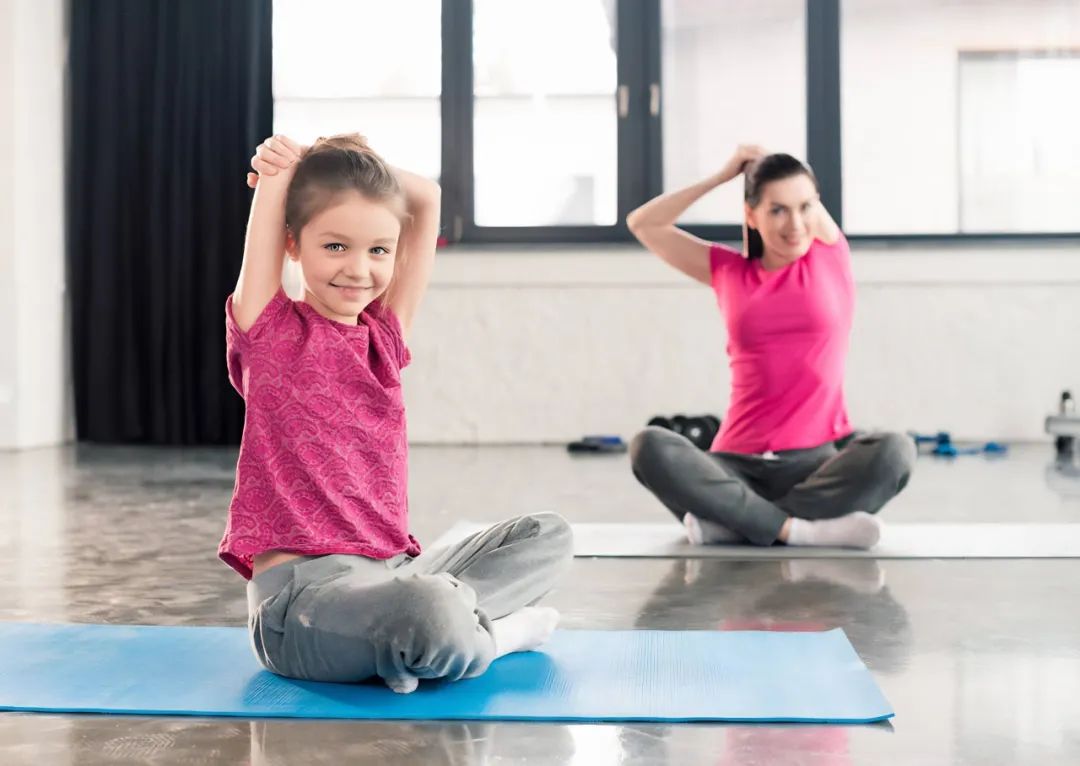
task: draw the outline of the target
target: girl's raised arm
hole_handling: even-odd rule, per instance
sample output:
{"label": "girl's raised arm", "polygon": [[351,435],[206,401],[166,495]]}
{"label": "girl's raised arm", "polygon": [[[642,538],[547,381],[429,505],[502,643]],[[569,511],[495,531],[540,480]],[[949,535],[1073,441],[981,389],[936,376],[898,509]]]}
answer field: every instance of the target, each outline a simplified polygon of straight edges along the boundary
{"label": "girl's raised arm", "polygon": [[[252,164],[259,174],[249,217],[242,265],[232,300],[233,317],[242,331],[248,331],[280,288],[286,241],[285,206],[288,187],[296,164],[303,154],[304,148],[284,136],[272,136],[257,148]],[[249,185],[254,185],[251,174],[248,180]]]}
{"label": "girl's raised arm", "polygon": [[437,183],[426,178],[397,168],[392,168],[406,194],[407,206],[411,219],[403,228],[398,246],[398,263],[388,296],[388,304],[402,325],[403,333],[408,337],[413,319],[429,283],[434,261],[440,221],[441,189]]}

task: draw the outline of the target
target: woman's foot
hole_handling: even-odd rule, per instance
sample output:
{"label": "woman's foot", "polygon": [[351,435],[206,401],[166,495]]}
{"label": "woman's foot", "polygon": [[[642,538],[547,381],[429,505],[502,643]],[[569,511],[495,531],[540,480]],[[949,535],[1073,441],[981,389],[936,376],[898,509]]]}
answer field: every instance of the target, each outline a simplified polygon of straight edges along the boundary
{"label": "woman's foot", "polygon": [[837,518],[813,521],[792,517],[786,525],[786,538],[782,536],[780,541],[793,546],[844,547],[868,550],[878,543],[883,525],[877,517],[861,511],[857,511]]}
{"label": "woman's foot", "polygon": [[557,610],[549,607],[525,607],[502,618],[493,621],[492,626],[496,648],[496,657],[501,657],[511,653],[536,649],[549,639],[558,623],[560,616]]}
{"label": "woman's foot", "polygon": [[726,544],[740,543],[744,540],[740,535],[716,523],[699,518],[687,512],[682,521],[688,541],[693,545]]}

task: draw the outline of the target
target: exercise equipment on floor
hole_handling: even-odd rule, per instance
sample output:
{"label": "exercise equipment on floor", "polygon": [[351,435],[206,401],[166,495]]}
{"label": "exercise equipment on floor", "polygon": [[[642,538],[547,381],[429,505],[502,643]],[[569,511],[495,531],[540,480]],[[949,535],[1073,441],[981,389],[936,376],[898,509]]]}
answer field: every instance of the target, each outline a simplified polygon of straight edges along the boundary
{"label": "exercise equipment on floor", "polygon": [[721,423],[720,417],[710,414],[691,416],[678,414],[671,417],[655,415],[648,423],[649,426],[657,426],[667,429],[684,436],[700,449],[708,451],[719,430]]}
{"label": "exercise equipment on floor", "polygon": [[291,681],[259,668],[245,628],[0,623],[0,709],[42,712],[344,719],[452,720],[669,721],[727,721],[859,723],[889,719],[894,713],[842,630],[816,632],[710,631],[557,631],[541,651],[513,654],[497,661],[480,677],[451,683],[423,682],[415,693],[400,696],[378,683],[338,684]]}
{"label": "exercise equipment on floor", "polygon": [[973,444],[958,445],[953,442],[951,435],[947,432],[942,431],[935,434],[921,434],[913,432],[908,432],[922,452],[925,445],[932,445],[928,454],[944,457],[954,457],[962,455],[976,455],[980,454],[993,455],[1002,455],[1008,452],[1008,446],[1002,442],[991,441]]}
{"label": "exercise equipment on floor", "polygon": [[627,451],[627,446],[621,437],[612,435],[589,435],[567,445],[567,450],[572,453],[590,453],[619,454]]}
{"label": "exercise equipment on floor", "polygon": [[1071,391],[1066,390],[1061,393],[1059,404],[1058,413],[1047,417],[1045,423],[1046,432],[1055,437],[1055,447],[1058,457],[1069,461],[1076,455],[1076,441],[1080,434],[1080,416],[1076,411],[1076,403]]}

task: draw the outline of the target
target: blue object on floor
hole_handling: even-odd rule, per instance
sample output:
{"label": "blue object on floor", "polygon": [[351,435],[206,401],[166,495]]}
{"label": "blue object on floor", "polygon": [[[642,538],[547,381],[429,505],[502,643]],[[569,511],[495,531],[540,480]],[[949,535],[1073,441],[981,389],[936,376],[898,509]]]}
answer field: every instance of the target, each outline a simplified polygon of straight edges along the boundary
{"label": "blue object on floor", "polygon": [[567,448],[570,453],[622,453],[627,451],[627,446],[621,437],[613,435],[588,435],[579,440],[568,444]]}
{"label": "blue object on floor", "polygon": [[934,444],[931,454],[944,457],[954,457],[962,455],[977,455],[981,454],[994,455],[1002,455],[1008,452],[1008,446],[1002,443],[992,441],[974,446],[957,446],[952,440],[951,435],[947,432],[939,432],[935,434],[921,434],[910,432],[909,434],[914,440],[917,446],[925,444]]}
{"label": "blue object on floor", "polygon": [[935,434],[922,434],[910,432],[910,436],[914,439],[917,445],[926,444],[946,444],[951,443],[951,435],[947,432],[938,432]]}
{"label": "blue object on floor", "polygon": [[416,693],[401,696],[378,684],[335,684],[294,681],[278,677],[257,666],[244,628],[0,623],[0,710],[213,716],[432,720],[747,721],[866,723],[890,718],[894,713],[841,629],[824,632],[616,631],[557,631],[542,651],[511,655],[494,663],[482,677],[451,683],[423,682]]}

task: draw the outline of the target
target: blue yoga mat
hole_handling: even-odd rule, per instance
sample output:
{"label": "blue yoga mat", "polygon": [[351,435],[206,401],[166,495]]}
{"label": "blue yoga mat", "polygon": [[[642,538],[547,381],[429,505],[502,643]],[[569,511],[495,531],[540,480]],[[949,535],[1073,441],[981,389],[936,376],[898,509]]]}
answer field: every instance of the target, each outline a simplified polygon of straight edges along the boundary
{"label": "blue yoga mat", "polygon": [[349,719],[652,721],[757,721],[867,723],[892,717],[889,705],[841,630],[813,633],[686,631],[557,631],[541,651],[511,655],[495,662],[483,676],[453,683],[423,682],[416,693],[400,696],[378,684],[331,684],[285,680],[261,669],[253,658],[246,630],[239,628],[0,623],[0,709],[47,712]]}

